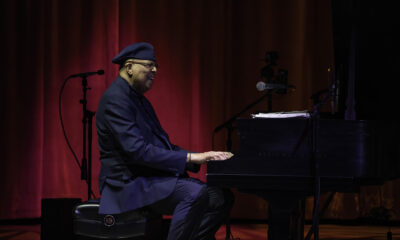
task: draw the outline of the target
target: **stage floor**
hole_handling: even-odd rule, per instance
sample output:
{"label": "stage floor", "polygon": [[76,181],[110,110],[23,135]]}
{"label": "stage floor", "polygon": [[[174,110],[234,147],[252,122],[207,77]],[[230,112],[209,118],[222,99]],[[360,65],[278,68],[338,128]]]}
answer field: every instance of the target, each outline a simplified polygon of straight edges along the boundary
{"label": "stage floor", "polygon": [[[378,226],[348,226],[336,225],[320,224],[320,239],[323,240],[379,240],[386,240],[388,229],[388,227]],[[0,225],[0,240],[40,240],[40,225],[15,225],[11,226],[7,225]],[[268,227],[266,224],[231,224],[231,231],[235,239],[246,240],[265,240]],[[396,226],[391,228],[393,239],[400,239],[400,226]],[[225,228],[224,226],[217,232],[216,239],[219,240],[225,240]],[[305,225],[305,234],[310,227],[310,225]]]}
{"label": "stage floor", "polygon": [[[388,227],[376,226],[348,226],[336,225],[320,224],[320,233],[319,235],[321,240],[340,240],[344,239],[349,240],[386,240],[387,238]],[[234,224],[230,227],[234,238],[239,238],[242,240],[265,240],[267,232],[268,225],[264,224]],[[391,227],[391,230],[393,238],[391,239],[400,239],[400,227]],[[221,228],[217,233],[217,240],[225,240],[225,228]],[[305,235],[306,235],[311,225],[305,225]]]}

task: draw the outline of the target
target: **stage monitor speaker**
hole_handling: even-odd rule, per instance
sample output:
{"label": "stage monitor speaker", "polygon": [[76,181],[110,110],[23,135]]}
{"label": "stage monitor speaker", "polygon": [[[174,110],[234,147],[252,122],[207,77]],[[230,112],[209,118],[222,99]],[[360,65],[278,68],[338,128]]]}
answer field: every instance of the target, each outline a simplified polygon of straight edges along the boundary
{"label": "stage monitor speaker", "polygon": [[70,240],[74,239],[73,230],[73,207],[77,204],[81,202],[81,199],[75,198],[49,198],[41,200],[41,240]]}

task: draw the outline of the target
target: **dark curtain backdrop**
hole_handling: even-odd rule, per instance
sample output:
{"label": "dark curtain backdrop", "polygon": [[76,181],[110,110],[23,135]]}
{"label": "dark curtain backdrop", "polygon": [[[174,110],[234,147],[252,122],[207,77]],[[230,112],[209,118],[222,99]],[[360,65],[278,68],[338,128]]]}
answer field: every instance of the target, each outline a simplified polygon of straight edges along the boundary
{"label": "dark curtain backdrop", "polygon": [[[263,60],[266,51],[277,51],[279,55],[278,66],[289,71],[289,82],[296,86],[296,90],[284,95],[274,95],[272,101],[274,111],[310,110],[312,105],[309,98],[311,94],[328,86],[327,68],[333,64],[330,1],[308,0],[300,1],[248,0],[205,0],[201,1],[173,0],[120,1],[114,0],[8,0],[0,2],[2,60],[1,69],[1,118],[0,219],[27,218],[40,218],[41,198],[87,198],[87,186],[80,178],[80,171],[63,137],[58,114],[58,95],[64,79],[71,74],[104,69],[105,75],[88,77],[88,109],[95,112],[101,95],[117,74],[118,69],[110,60],[126,45],[139,41],[151,42],[155,47],[157,59],[160,66],[153,88],[147,95],[153,104],[163,126],[174,143],[194,151],[204,151],[212,149],[212,130],[263,94],[255,90],[255,85],[260,79],[260,69],[266,64]],[[391,182],[383,187],[371,188],[359,194],[337,194],[326,217],[335,218],[354,218],[366,213],[366,209],[379,203],[379,199],[367,198],[372,202],[367,204],[362,196],[379,194],[396,197],[392,202],[382,203],[393,207],[398,200],[395,184]],[[62,100],[62,113],[66,131],[72,146],[80,160],[82,156],[82,105],[78,102],[82,97],[81,79],[73,78],[66,84]],[[239,193],[233,216],[240,218],[265,218],[266,203],[255,197]],[[95,133],[93,139],[93,191],[99,197],[97,181],[99,168],[97,138]],[[225,149],[226,133],[222,131],[215,135],[215,149]],[[265,101],[251,111],[267,110]],[[205,170],[204,166],[196,177],[205,180]]]}

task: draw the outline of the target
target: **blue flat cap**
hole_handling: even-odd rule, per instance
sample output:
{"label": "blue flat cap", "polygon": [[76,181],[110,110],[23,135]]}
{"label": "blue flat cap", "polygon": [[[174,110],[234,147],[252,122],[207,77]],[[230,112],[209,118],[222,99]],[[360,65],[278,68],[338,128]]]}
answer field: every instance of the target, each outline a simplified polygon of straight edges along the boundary
{"label": "blue flat cap", "polygon": [[127,59],[138,59],[156,61],[154,50],[153,46],[151,44],[143,42],[139,42],[128,46],[124,49],[116,56],[112,59],[112,62],[116,64],[122,65]]}

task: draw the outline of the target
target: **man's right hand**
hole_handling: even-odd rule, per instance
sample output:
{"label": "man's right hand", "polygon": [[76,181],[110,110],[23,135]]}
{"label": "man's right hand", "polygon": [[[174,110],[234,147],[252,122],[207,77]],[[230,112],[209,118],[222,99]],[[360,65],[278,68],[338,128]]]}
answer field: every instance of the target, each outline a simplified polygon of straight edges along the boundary
{"label": "man's right hand", "polygon": [[210,152],[196,153],[188,153],[187,158],[187,162],[189,162],[197,164],[204,164],[210,161],[223,161],[228,159],[232,157],[234,155],[230,152],[212,151],[208,151]]}

